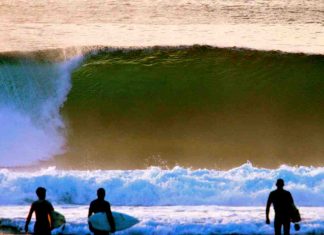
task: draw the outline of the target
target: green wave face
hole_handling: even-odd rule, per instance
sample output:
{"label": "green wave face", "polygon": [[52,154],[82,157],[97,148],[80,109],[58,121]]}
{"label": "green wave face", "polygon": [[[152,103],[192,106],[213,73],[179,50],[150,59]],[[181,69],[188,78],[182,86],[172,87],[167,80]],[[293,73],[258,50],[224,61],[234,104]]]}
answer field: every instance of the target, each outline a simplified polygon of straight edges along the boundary
{"label": "green wave face", "polygon": [[69,126],[69,146],[67,157],[59,160],[62,164],[75,164],[89,168],[134,168],[155,164],[180,165],[198,167],[218,167],[225,168],[236,166],[249,160],[260,166],[274,167],[284,163],[289,164],[318,165],[323,164],[324,143],[324,56],[313,56],[241,50],[219,49],[199,46],[188,48],[162,48],[108,51],[89,56],[80,68],[73,73],[73,86],[63,109],[63,114]]}

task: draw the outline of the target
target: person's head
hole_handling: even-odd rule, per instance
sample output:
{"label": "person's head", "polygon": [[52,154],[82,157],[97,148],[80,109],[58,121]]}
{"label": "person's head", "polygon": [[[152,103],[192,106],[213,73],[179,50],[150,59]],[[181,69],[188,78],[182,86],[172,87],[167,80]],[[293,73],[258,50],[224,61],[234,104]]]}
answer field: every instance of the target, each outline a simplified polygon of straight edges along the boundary
{"label": "person's head", "polygon": [[36,190],[36,193],[38,197],[40,200],[44,200],[46,197],[46,189],[42,187],[38,187]]}
{"label": "person's head", "polygon": [[277,180],[276,184],[277,188],[282,189],[284,186],[284,180],[280,178],[280,179]]}
{"label": "person's head", "polygon": [[105,197],[105,189],[103,188],[99,188],[97,191],[97,193],[98,199],[102,199],[102,201]]}

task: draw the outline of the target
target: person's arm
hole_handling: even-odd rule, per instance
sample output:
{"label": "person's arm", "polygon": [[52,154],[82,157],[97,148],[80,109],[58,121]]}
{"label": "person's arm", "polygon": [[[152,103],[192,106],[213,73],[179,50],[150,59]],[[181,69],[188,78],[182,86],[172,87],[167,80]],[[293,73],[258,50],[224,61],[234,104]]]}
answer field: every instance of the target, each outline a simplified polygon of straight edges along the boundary
{"label": "person's arm", "polygon": [[50,202],[49,205],[49,218],[50,222],[49,220],[50,224],[50,228],[53,229],[54,227],[53,226],[53,222],[52,224],[53,220],[53,216],[52,213],[54,210],[53,206]]}
{"label": "person's arm", "polygon": [[289,193],[289,200],[291,205],[294,205],[294,201],[292,196],[290,192]]}
{"label": "person's arm", "polygon": [[110,225],[111,229],[111,233],[113,233],[116,231],[115,224],[115,223],[111,210],[109,202],[108,204],[107,208],[108,207],[106,212],[108,221]]}
{"label": "person's arm", "polygon": [[[91,202],[90,204],[88,214],[88,219],[93,213],[93,207]],[[92,232],[94,231],[94,229],[91,223],[88,221],[89,230]]]}
{"label": "person's arm", "polygon": [[270,192],[270,194],[267,201],[266,210],[266,224],[270,224],[269,214],[270,210],[270,207],[272,203],[272,195]]}
{"label": "person's arm", "polygon": [[93,211],[93,210],[92,206],[93,208],[92,204],[92,202],[89,207],[88,214],[88,218],[92,215]]}
{"label": "person's arm", "polygon": [[33,212],[34,212],[34,208],[33,203],[28,214],[25,225],[25,232],[28,233],[28,226],[31,220]]}

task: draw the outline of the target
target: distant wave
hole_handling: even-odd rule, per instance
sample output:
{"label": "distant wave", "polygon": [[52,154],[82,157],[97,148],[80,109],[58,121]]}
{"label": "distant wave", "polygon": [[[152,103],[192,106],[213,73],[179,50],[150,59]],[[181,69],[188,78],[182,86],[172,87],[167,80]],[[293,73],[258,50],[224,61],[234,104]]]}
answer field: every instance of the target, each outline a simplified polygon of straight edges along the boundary
{"label": "distant wave", "polygon": [[238,206],[264,206],[269,193],[274,187],[275,180],[280,177],[286,180],[286,188],[292,192],[298,206],[324,206],[324,167],[298,167],[282,166],[277,169],[269,169],[253,167],[249,162],[239,167],[226,171],[201,169],[195,170],[179,167],[167,170],[156,167],[152,167],[145,170],[116,170],[106,171],[102,170],[92,171],[68,171],[56,170],[54,167],[34,172],[18,172],[4,169],[0,170],[0,205],[25,205],[35,199],[35,189],[39,186],[47,187],[49,200],[57,204],[88,204],[95,195],[97,188],[104,187],[107,191],[107,198],[114,206],[147,206],[170,205],[215,205]]}
{"label": "distant wave", "polygon": [[263,54],[274,55],[272,54],[285,55],[298,55],[313,56],[324,57],[323,54],[310,53],[299,51],[286,51],[248,48],[249,47],[220,47],[202,44],[184,45],[178,44],[180,45],[167,45],[159,46],[161,45],[151,46],[108,46],[103,45],[73,46],[67,47],[46,49],[19,51],[20,50],[10,51],[0,51],[0,59],[3,63],[5,60],[16,61],[20,59],[30,59],[40,61],[61,61],[73,58],[74,57],[83,55],[88,57],[98,54],[105,54],[115,52],[122,52],[124,53],[138,51],[136,52],[143,51],[149,52],[160,51],[170,52],[176,50],[189,51],[187,50],[194,51],[205,50],[222,52],[229,51],[240,51],[251,54],[258,52],[260,53],[259,55]]}

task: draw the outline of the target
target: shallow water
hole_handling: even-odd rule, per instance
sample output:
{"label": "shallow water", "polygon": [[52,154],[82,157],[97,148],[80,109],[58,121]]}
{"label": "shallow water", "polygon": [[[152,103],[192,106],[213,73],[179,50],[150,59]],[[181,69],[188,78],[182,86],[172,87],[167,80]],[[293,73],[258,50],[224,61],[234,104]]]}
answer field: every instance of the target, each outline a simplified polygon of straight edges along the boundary
{"label": "shallow water", "polygon": [[[232,207],[210,206],[194,206],[132,207],[114,207],[113,205],[112,210],[129,214],[134,216],[140,220],[140,223],[129,229],[115,234],[247,234],[273,234],[273,227],[265,224],[264,217],[264,207]],[[63,231],[63,233],[61,228],[55,230],[52,234],[58,234],[62,232],[62,234],[89,234],[87,223],[87,214],[88,206],[55,206],[54,204],[55,209],[66,216],[67,223]],[[292,230],[292,234],[323,234],[324,230],[324,207],[300,207],[303,219],[301,223],[301,230],[297,233]],[[28,213],[28,207],[16,206],[1,206],[0,217],[9,219],[7,220],[2,220],[0,224],[12,225],[20,229],[23,227],[24,223],[23,217]],[[31,222],[30,228],[31,230],[33,225]]]}

